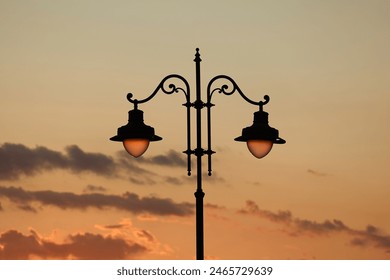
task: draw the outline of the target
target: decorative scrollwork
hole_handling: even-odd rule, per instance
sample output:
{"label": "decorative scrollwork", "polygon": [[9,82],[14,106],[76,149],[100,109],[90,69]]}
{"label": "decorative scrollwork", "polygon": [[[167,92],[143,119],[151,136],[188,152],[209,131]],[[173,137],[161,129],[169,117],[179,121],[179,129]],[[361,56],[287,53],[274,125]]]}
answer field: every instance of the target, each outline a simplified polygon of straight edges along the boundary
{"label": "decorative scrollwork", "polygon": [[226,95],[230,95],[234,93],[232,92],[234,92],[236,88],[234,86],[232,90],[228,92],[226,91],[229,87],[229,86],[225,84],[220,88],[219,93],[224,93]]}
{"label": "decorative scrollwork", "polygon": [[128,93],[127,95],[127,99],[129,102],[133,102],[132,101],[133,94],[132,93]]}
{"label": "decorative scrollwork", "polygon": [[175,92],[178,92],[178,90],[175,84],[169,84],[168,87],[170,90],[166,90],[164,87],[164,84],[161,85],[161,90],[166,94],[171,94]]}
{"label": "decorative scrollwork", "polygon": [[[210,81],[207,88],[207,103],[210,104],[211,102],[212,95],[217,91],[218,93],[222,93],[226,95],[232,95],[236,90],[241,96],[241,97],[249,103],[255,105],[257,105],[261,107],[269,102],[270,99],[268,95],[264,95],[264,101],[259,101],[257,102],[250,99],[246,96],[238,86],[236,82],[230,77],[226,75],[219,75],[210,80]],[[222,86],[212,89],[212,87],[213,83],[218,80],[227,80],[232,85],[230,86],[227,84],[223,84]]]}
{"label": "decorative scrollwork", "polygon": [[[210,101],[214,92],[222,93],[226,95],[231,95],[236,91],[238,87],[236,83],[230,77],[221,75],[214,78],[209,82],[208,88],[208,92],[207,97],[209,102]],[[227,84],[223,84],[222,86],[215,88],[212,90],[211,91],[211,86],[217,79],[226,79],[231,83],[231,87]]]}
{"label": "decorative scrollwork", "polygon": [[266,104],[270,101],[270,97],[268,95],[264,95],[264,97],[263,97],[265,101],[259,101],[259,102],[261,106]]}
{"label": "decorative scrollwork", "polygon": [[[190,101],[190,88],[189,84],[187,80],[181,76],[177,74],[171,74],[162,79],[162,80],[150,96],[146,98],[141,100],[133,99],[133,93],[127,93],[127,99],[129,102],[134,104],[134,109],[138,109],[138,104],[145,103],[152,99],[160,90],[164,93],[169,95],[174,93],[178,93],[180,90],[185,95],[186,103],[182,105],[187,106],[187,151],[184,152],[187,154],[187,165],[188,175],[191,175],[191,124],[190,115],[191,117],[190,111],[192,104]],[[171,79],[176,79],[181,81],[185,86],[183,87],[176,86],[174,82],[168,83],[166,82]]]}
{"label": "decorative scrollwork", "polygon": [[[150,100],[161,90],[163,93],[168,94],[178,93],[180,90],[185,95],[187,103],[188,101],[189,103],[190,89],[189,84],[186,79],[179,75],[175,74],[171,74],[171,75],[166,76],[159,84],[150,96],[146,98],[141,100],[133,99],[133,94],[128,92],[127,96],[127,100],[132,103],[136,106],[139,104],[147,102]],[[166,82],[170,79],[176,79],[180,80],[184,83],[185,87],[186,88],[179,87],[177,86],[173,83],[168,84],[168,86]]]}

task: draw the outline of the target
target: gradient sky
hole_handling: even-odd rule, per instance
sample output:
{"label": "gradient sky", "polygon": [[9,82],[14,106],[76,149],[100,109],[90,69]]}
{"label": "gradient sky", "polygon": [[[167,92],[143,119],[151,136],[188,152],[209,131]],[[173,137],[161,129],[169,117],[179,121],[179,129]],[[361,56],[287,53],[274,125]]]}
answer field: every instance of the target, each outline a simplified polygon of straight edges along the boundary
{"label": "gradient sky", "polygon": [[0,259],[193,259],[195,255],[194,176],[187,177],[184,151],[186,143],[184,96],[159,94],[150,102],[139,107],[145,112],[145,120],[164,140],[151,145],[143,157],[136,160],[124,153],[121,144],[109,141],[119,127],[127,122],[127,111],[133,108],[125,96],[130,91],[139,99],[147,97],[167,74],[176,73],[186,77],[194,91],[194,48],[201,48],[203,94],[209,80],[216,75],[225,74],[233,78],[248,97],[258,101],[267,93],[272,99],[265,109],[270,115],[270,125],[278,129],[287,144],[275,146],[267,157],[259,160],[251,156],[244,144],[233,141],[252,120],[253,113],[257,108],[247,103],[238,95],[213,97],[213,149],[217,151],[213,159],[214,176],[204,178],[205,204],[205,256],[209,259],[390,259],[390,174],[388,170],[390,165],[390,81],[390,1],[261,1],[0,1]]}

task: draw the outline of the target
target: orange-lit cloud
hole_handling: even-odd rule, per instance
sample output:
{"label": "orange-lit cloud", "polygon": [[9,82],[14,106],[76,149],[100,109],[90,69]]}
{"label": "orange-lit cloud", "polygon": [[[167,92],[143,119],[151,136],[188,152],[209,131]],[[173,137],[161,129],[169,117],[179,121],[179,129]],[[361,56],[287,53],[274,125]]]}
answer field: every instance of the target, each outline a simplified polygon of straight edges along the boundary
{"label": "orange-lit cloud", "polygon": [[100,234],[84,233],[70,234],[64,243],[56,243],[48,239],[42,238],[35,231],[31,230],[29,234],[24,234],[15,230],[9,230],[0,234],[0,259],[29,259],[33,258],[46,259],[124,259],[133,258],[138,254],[146,252],[147,248],[137,243],[114,237],[109,235],[105,236]]}
{"label": "orange-lit cloud", "polygon": [[303,234],[320,235],[328,235],[337,232],[343,232],[351,235],[353,239],[351,240],[350,244],[354,246],[362,246],[371,245],[383,249],[390,254],[390,235],[386,235],[380,232],[380,230],[374,226],[369,225],[363,230],[358,230],[350,228],[341,221],[336,219],[319,222],[294,217],[290,211],[282,211],[274,212],[267,210],[261,209],[254,201],[248,200],[244,208],[241,209],[237,212],[241,214],[252,215],[276,223],[281,224],[286,228],[289,235],[294,236],[298,236]]}
{"label": "orange-lit cloud", "polygon": [[96,229],[103,233],[80,232],[68,234],[62,241],[55,241],[56,235],[44,236],[35,230],[30,228],[27,234],[12,229],[0,233],[0,259],[100,259],[104,260],[115,259],[127,259],[142,258],[146,255],[150,254],[154,256],[165,255],[169,254],[173,252],[172,248],[166,244],[162,244],[151,232],[145,229],[135,227],[132,223],[130,219],[123,219],[119,223],[110,225],[95,225]]}
{"label": "orange-lit cloud", "polygon": [[128,240],[135,242],[145,248],[147,248],[147,253],[155,255],[166,255],[172,253],[173,249],[169,245],[161,243],[153,233],[146,229],[135,227],[132,223],[130,219],[124,219],[119,222],[120,223],[108,225],[96,225],[95,227],[100,230],[107,233],[105,234],[119,239]]}

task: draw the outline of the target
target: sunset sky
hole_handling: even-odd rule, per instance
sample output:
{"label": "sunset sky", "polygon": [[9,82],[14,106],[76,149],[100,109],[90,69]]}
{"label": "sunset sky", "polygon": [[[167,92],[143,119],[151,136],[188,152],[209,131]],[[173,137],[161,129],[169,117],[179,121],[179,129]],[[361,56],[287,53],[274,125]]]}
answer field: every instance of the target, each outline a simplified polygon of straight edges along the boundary
{"label": "sunset sky", "polygon": [[231,1],[156,1],[75,1],[2,1],[0,6],[0,259],[195,259],[195,161],[193,175],[188,178],[186,168],[186,115],[184,94],[166,95],[160,92],[148,103],[139,105],[145,113],[145,123],[154,127],[163,141],[152,143],[142,158],[134,159],[125,153],[120,143],[109,141],[119,126],[127,123],[127,112],[134,107],[125,98],[130,91],[138,100],[149,96],[165,76],[174,73],[185,76],[195,94],[195,48],[200,48],[203,98],[205,102],[206,84],[216,75],[225,74],[233,78],[249,98],[261,101],[266,93],[272,98],[264,108],[272,125],[288,143],[275,146],[267,157],[258,160],[249,153],[244,143],[234,141],[244,127],[251,125],[257,107],[247,103],[238,94],[213,96],[212,126],[213,148],[217,153],[213,157],[213,177],[204,176],[205,206],[205,258],[210,259],[390,259],[390,78],[390,0],[275,1],[255,0]]}

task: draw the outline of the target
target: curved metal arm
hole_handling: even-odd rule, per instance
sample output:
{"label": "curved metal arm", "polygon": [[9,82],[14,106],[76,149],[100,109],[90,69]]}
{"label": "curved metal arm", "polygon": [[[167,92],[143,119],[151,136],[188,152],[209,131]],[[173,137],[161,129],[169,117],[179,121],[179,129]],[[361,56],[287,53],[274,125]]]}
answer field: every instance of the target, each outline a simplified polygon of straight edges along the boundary
{"label": "curved metal arm", "polygon": [[[133,93],[127,93],[127,99],[129,102],[134,104],[134,108],[138,110],[138,104],[146,103],[152,99],[160,90],[166,94],[171,94],[176,93],[180,91],[185,95],[186,99],[186,103],[182,105],[187,106],[187,150],[183,152],[187,154],[187,167],[188,175],[191,175],[191,153],[192,155],[191,146],[191,126],[190,113],[190,109],[192,105],[190,101],[190,87],[188,81],[183,77],[177,74],[171,74],[162,79],[162,80],[150,96],[146,98],[141,100],[133,99]],[[177,79],[182,81],[185,85],[185,89],[177,86],[173,83],[165,84],[170,79]]]}
{"label": "curved metal arm", "polygon": [[[143,103],[147,102],[153,98],[158,92],[160,90],[166,94],[171,94],[176,93],[180,91],[182,91],[186,97],[186,100],[188,104],[190,101],[190,89],[188,81],[183,77],[177,74],[173,74],[166,76],[159,84],[150,96],[146,98],[141,100],[133,99],[133,94],[128,92],[127,96],[127,100],[132,103],[134,104],[135,108],[137,108],[137,105]],[[185,85],[185,89],[176,86],[175,84],[171,83],[167,86],[166,83],[169,79],[178,79],[182,81]]]}
{"label": "curved metal arm", "polygon": [[[264,105],[268,103],[270,99],[268,95],[264,95],[264,101],[259,101],[257,102],[250,99],[246,96],[238,86],[236,82],[230,77],[226,75],[218,75],[211,79],[208,84],[207,89],[207,101],[206,105],[207,109],[207,120],[208,148],[209,154],[208,152],[208,157],[209,175],[211,175],[211,157],[212,153],[211,146],[211,107],[215,105],[211,103],[212,96],[214,92],[222,93],[226,95],[232,95],[236,90],[244,100],[251,104],[259,106],[259,110],[262,111]],[[221,86],[213,89],[212,88],[213,83],[218,80],[226,80],[232,84],[230,85],[225,83]]]}
{"label": "curved metal arm", "polygon": [[[257,102],[250,99],[246,96],[238,86],[236,82],[230,77],[226,75],[218,75],[210,80],[210,81],[207,88],[207,103],[211,105],[211,99],[214,92],[217,91],[218,93],[222,93],[226,95],[231,95],[236,91],[240,94],[242,98],[251,104],[260,106],[260,109],[262,109],[262,106],[268,103],[270,99],[268,95],[264,95],[264,101],[259,101]],[[231,84],[232,85],[231,90],[228,84],[223,84],[221,87],[215,88],[211,90],[212,86],[213,83],[219,79],[223,79],[228,80]]]}

